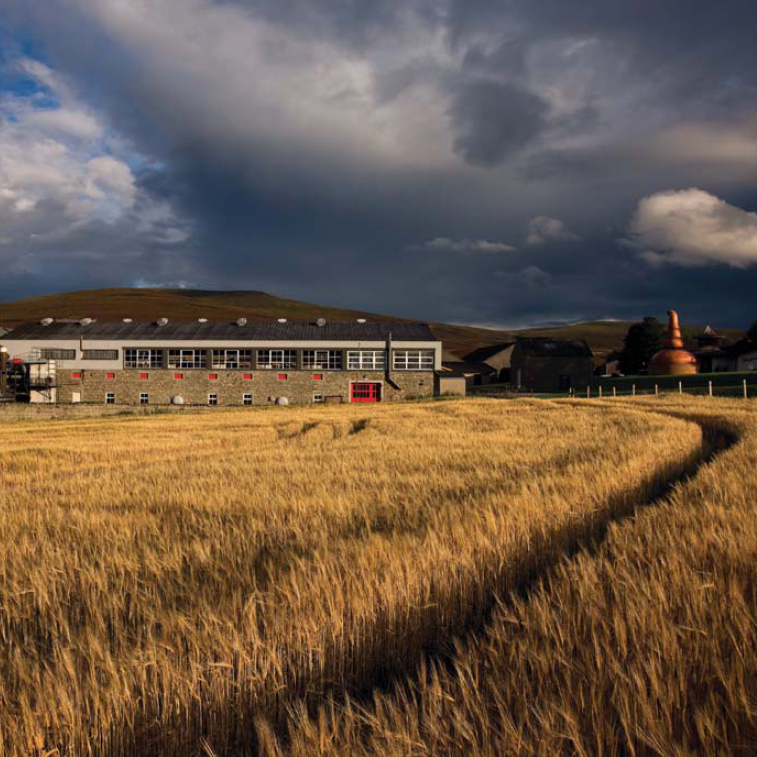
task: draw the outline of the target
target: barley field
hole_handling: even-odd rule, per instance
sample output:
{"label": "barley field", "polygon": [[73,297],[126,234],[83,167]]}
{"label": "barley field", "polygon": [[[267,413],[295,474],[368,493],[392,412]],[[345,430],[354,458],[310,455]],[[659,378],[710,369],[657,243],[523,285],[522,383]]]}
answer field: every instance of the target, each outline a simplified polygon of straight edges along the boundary
{"label": "barley field", "polygon": [[0,756],[102,756],[509,755],[645,755],[754,754],[757,749],[757,410],[755,402],[664,397],[632,401],[467,400],[372,407],[284,408],[60,420],[3,418],[0,466]]}

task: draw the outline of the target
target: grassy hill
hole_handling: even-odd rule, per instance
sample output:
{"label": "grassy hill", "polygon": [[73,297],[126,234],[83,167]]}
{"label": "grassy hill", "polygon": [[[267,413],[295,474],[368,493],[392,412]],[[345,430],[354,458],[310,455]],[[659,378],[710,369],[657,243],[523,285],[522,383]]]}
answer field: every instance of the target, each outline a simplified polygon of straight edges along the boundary
{"label": "grassy hill", "polygon": [[[189,289],[129,288],[109,288],[58,294],[29,298],[0,304],[0,326],[11,327],[25,321],[48,317],[90,317],[102,320],[112,320],[129,317],[139,320],[151,320],[163,317],[180,321],[188,321],[203,317],[212,320],[232,320],[242,316],[252,320],[264,321],[284,317],[294,320],[312,320],[319,317],[343,321],[360,317],[385,319],[407,322],[412,320],[362,311],[313,304],[274,296],[258,291],[214,291]],[[508,331],[438,323],[431,323],[433,330],[444,343],[445,349],[463,356],[478,348],[512,340],[518,335],[550,336],[554,338],[585,338],[591,346],[600,361],[609,351],[619,348],[630,323],[618,321],[598,321],[565,326]],[[730,335],[739,336],[742,332],[735,329],[722,329]],[[694,333],[702,327],[689,327],[688,332]]]}

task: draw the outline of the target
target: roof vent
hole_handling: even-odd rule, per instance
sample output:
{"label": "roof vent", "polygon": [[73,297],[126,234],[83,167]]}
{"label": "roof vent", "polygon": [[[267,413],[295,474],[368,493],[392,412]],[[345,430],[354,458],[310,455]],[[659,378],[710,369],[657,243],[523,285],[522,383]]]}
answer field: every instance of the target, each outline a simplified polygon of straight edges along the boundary
{"label": "roof vent", "polygon": [[124,318],[122,319],[123,323],[132,323],[133,321],[133,319],[129,318]]}
{"label": "roof vent", "polygon": [[286,323],[287,321],[287,319],[285,318],[280,318],[276,320],[278,321],[276,322],[281,323]]}
{"label": "roof vent", "polygon": [[247,319],[243,317],[241,317],[236,320],[236,325],[241,327],[246,325],[247,323]]}
{"label": "roof vent", "polygon": [[86,326],[93,322],[91,321],[94,319],[90,318],[84,318],[79,321],[79,325]]}
{"label": "roof vent", "polygon": [[44,326],[47,326],[53,323],[54,319],[49,317],[48,317],[41,319],[40,324]]}
{"label": "roof vent", "polygon": [[366,323],[366,319],[364,318],[356,318],[357,322],[362,324]]}
{"label": "roof vent", "polygon": [[198,318],[198,322],[201,323],[207,323],[208,321],[208,319],[206,318]]}
{"label": "roof vent", "polygon": [[316,324],[318,327],[322,327],[326,325],[326,319],[321,317],[316,320]]}
{"label": "roof vent", "polygon": [[157,325],[162,327],[168,324],[168,319],[166,318],[159,318],[157,321]]}

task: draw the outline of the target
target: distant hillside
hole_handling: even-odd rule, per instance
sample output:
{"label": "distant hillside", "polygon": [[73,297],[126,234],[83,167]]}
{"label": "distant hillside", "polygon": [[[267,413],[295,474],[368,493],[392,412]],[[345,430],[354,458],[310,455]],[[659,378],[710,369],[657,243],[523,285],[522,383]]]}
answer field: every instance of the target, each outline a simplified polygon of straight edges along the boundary
{"label": "distant hillside", "polygon": [[[172,320],[187,321],[202,317],[212,320],[232,320],[243,316],[251,320],[265,321],[283,317],[294,320],[313,320],[319,317],[342,321],[361,317],[411,322],[413,320],[361,311],[313,304],[274,296],[258,291],[213,291],[189,289],[131,288],[111,288],[73,292],[30,298],[0,304],[0,327],[11,327],[25,321],[48,317],[90,317],[102,320],[112,320],[129,317],[139,320],[151,320],[166,317]],[[433,330],[444,343],[445,349],[462,357],[479,348],[513,340],[519,334],[525,334],[558,338],[585,338],[600,361],[609,351],[619,348],[630,323],[615,321],[599,321],[566,326],[508,331],[435,323],[431,323]],[[725,334],[740,336],[743,332],[733,329],[722,329]],[[697,332],[702,327],[691,327],[684,331]]]}

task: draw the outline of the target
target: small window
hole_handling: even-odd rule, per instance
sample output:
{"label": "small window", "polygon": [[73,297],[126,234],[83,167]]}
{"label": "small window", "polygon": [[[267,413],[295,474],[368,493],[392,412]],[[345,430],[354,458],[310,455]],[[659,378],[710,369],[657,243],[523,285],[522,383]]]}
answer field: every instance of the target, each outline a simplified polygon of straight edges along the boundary
{"label": "small window", "polygon": [[239,349],[212,349],[212,360],[211,367],[215,369],[250,369],[252,366],[252,351]]}
{"label": "small window", "polygon": [[318,404],[323,403],[324,401],[324,395],[322,394],[314,394],[313,397],[313,403]]}
{"label": "small window", "polygon": [[251,381],[253,378],[252,374],[246,373],[243,376],[243,380],[246,381]]}
{"label": "small window", "polygon": [[208,405],[213,406],[219,405],[218,404],[218,395],[214,393],[212,393],[208,395]]}
{"label": "small window", "polygon": [[140,393],[140,405],[145,405],[149,404],[149,397],[148,393]]}
{"label": "small window", "polygon": [[105,404],[110,405],[114,405],[115,403],[115,394],[111,392],[105,394]]}
{"label": "small window", "polygon": [[293,349],[269,349],[264,350],[257,350],[257,369],[277,369],[294,370],[297,366],[297,351]]}
{"label": "small window", "polygon": [[277,378],[278,378],[279,381],[287,381],[288,379],[288,374],[278,374]]}
{"label": "small window", "polygon": [[175,369],[195,369],[207,367],[207,351],[203,349],[169,349],[168,354],[168,367]]}
{"label": "small window", "polygon": [[396,370],[412,370],[416,371],[429,370],[433,370],[435,355],[434,350],[395,350],[393,354],[393,368]]}
{"label": "small window", "polygon": [[93,350],[82,350],[82,360],[117,360],[119,357],[119,350],[99,350],[95,349]]}
{"label": "small window", "polygon": [[218,380],[218,374],[214,373],[212,373],[208,375],[209,380],[214,381]]}
{"label": "small window", "polygon": [[40,355],[43,360],[72,360],[76,359],[76,349],[40,349]]}
{"label": "small window", "polygon": [[140,380],[145,380],[149,379],[149,374],[147,373],[140,373],[139,376]]}
{"label": "small window", "polygon": [[105,378],[109,380],[111,380],[115,379],[115,373],[111,372],[105,374]]}
{"label": "small window", "polygon": [[304,350],[302,354],[303,369],[338,370],[342,369],[342,350]]}
{"label": "small window", "polygon": [[362,351],[349,351],[347,361],[349,370],[384,370],[385,366],[385,350],[364,350]]}
{"label": "small window", "polygon": [[313,374],[313,380],[320,381],[323,379],[323,375],[321,374]]}
{"label": "small window", "polygon": [[252,406],[253,402],[252,394],[246,393],[248,394],[243,394],[243,405],[248,406]]}
{"label": "small window", "polygon": [[128,348],[124,350],[124,368],[159,368],[163,367],[163,351],[160,349],[150,349]]}
{"label": "small window", "polygon": [[75,379],[81,379],[82,377],[82,373],[80,372],[73,372],[72,374],[72,378]]}
{"label": "small window", "polygon": [[175,380],[182,380],[184,377],[182,373],[174,373],[174,376],[173,376]]}

